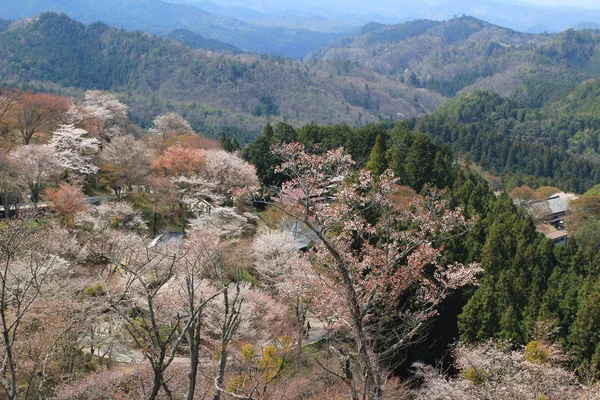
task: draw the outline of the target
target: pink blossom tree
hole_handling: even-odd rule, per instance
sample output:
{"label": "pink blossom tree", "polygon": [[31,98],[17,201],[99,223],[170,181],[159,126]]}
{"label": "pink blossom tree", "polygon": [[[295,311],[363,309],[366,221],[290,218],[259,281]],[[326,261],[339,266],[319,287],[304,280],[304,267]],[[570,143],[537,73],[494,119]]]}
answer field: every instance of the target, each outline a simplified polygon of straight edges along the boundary
{"label": "pink blossom tree", "polygon": [[[332,372],[346,383],[354,399],[364,398],[381,399],[387,360],[416,338],[426,320],[435,314],[436,307],[452,290],[475,282],[475,276],[480,270],[479,265],[444,264],[441,245],[446,239],[465,233],[469,228],[470,222],[465,220],[460,210],[450,210],[441,193],[431,189],[426,197],[413,199],[409,207],[399,209],[391,199],[397,181],[388,171],[377,178],[367,171],[360,171],[354,180],[347,177],[353,162],[341,149],[311,154],[299,143],[274,145],[273,152],[283,161],[276,171],[289,177],[282,189],[302,192],[291,204],[273,203],[288,215],[307,225],[319,239],[312,252],[315,262],[313,276],[318,277],[322,298],[327,299],[341,293],[343,302],[342,316],[352,329],[356,358],[338,349],[331,349],[340,360],[341,372]],[[323,204],[321,194],[325,187],[335,196],[332,205]],[[379,321],[390,321],[386,328]]]}
{"label": "pink blossom tree", "polygon": [[71,250],[78,251],[72,245],[72,239],[66,230],[50,225],[35,229],[32,223],[33,218],[24,217],[6,222],[7,226],[0,231],[0,357],[2,361],[0,368],[0,386],[9,400],[18,399],[26,353],[20,351],[27,333],[26,329],[20,329],[38,302],[42,298],[49,283],[59,278],[61,273],[71,265],[68,259],[72,258]]}

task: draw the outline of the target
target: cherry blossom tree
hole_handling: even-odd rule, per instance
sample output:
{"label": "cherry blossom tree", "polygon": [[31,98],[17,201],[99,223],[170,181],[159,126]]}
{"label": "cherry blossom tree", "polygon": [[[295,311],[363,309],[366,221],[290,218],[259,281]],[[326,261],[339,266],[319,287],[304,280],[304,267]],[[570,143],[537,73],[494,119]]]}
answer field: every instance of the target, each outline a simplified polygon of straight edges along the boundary
{"label": "cherry blossom tree", "polygon": [[[150,249],[144,239],[133,234],[122,233],[115,235],[119,238],[110,249],[110,253],[106,254],[106,264],[102,276],[109,305],[120,317],[128,334],[152,367],[154,377],[149,392],[144,394],[145,399],[156,399],[162,387],[166,394],[171,395],[164,372],[172,362],[184,336],[179,333],[181,326],[181,316],[170,312],[167,307],[159,307],[156,303],[156,297],[172,276],[175,263],[175,255],[165,249]],[[120,276],[122,283],[116,287],[109,284],[115,277]],[[111,265],[121,266],[118,270]],[[135,314],[132,310],[138,310]]]}
{"label": "cherry blossom tree", "polygon": [[[364,398],[381,399],[387,361],[415,339],[426,321],[435,313],[436,306],[454,289],[475,282],[475,275],[481,270],[478,265],[444,264],[441,246],[444,240],[466,232],[470,224],[458,209],[451,211],[440,193],[430,188],[427,197],[414,199],[408,208],[398,209],[390,198],[394,192],[397,179],[387,172],[377,178],[367,171],[360,171],[355,179],[344,181],[338,177],[347,176],[353,163],[350,157],[340,149],[312,154],[307,152],[300,143],[274,145],[273,152],[283,161],[276,171],[288,176],[290,180],[283,185],[284,191],[293,189],[302,193],[289,207],[285,203],[272,204],[303,223],[318,236],[321,242],[315,245],[312,255],[319,264],[313,275],[320,278],[315,284],[321,285],[321,297],[326,299],[342,292],[343,303],[342,316],[351,327],[358,366],[353,366],[351,357],[338,349],[332,349],[340,361],[341,373],[332,372],[346,383],[354,399]],[[329,206],[322,204],[322,188],[328,188],[334,196],[334,202]]]}
{"label": "cherry blossom tree", "polygon": [[[194,285],[202,279],[197,276],[198,259],[191,261],[194,257],[188,259],[188,263],[182,262],[183,250],[179,245],[173,246],[167,245],[150,247],[145,239],[133,234],[123,233],[117,234],[118,240],[114,241],[107,254],[104,271],[102,275],[109,305],[119,315],[130,338],[142,352],[152,369],[153,377],[150,390],[143,397],[147,399],[156,399],[161,390],[171,398],[166,372],[186,338],[199,343],[199,318],[206,304],[218,295],[219,291],[208,289],[209,293],[204,298],[201,291],[207,287]],[[181,298],[177,293],[182,281],[184,285],[189,313],[181,313]],[[116,286],[109,284],[117,275],[122,283]],[[187,272],[182,276],[177,274],[178,267]],[[115,269],[113,265],[118,265],[120,269]]]}
{"label": "cherry blossom tree", "polygon": [[238,238],[255,232],[257,222],[258,218],[251,213],[247,212],[240,214],[232,207],[221,207],[217,206],[211,208],[209,212],[200,213],[198,216],[190,221],[191,228],[211,227],[217,229],[217,235],[222,238]]}
{"label": "cherry blossom tree", "polygon": [[76,127],[72,124],[65,124],[54,131],[49,144],[54,148],[57,160],[64,168],[83,175],[95,173],[99,170],[92,162],[93,154],[99,150],[100,143],[97,139],[89,137],[87,131]]}
{"label": "cherry blossom tree", "polygon": [[10,400],[19,398],[20,369],[24,360],[20,360],[18,348],[26,331],[19,329],[43,293],[48,283],[60,277],[60,271],[67,269],[70,264],[68,260],[72,242],[67,232],[52,225],[45,226],[35,229],[32,223],[34,218],[24,217],[7,221],[5,229],[0,230],[0,327],[1,331],[0,348],[0,355],[2,362],[0,369],[0,386]]}
{"label": "cherry blossom tree", "polygon": [[524,349],[515,350],[507,343],[488,341],[472,345],[458,344],[453,351],[455,366],[460,372],[456,377],[448,377],[433,367],[418,363],[413,365],[422,383],[413,393],[414,399],[451,400],[474,400],[483,398],[492,400],[543,399],[572,400],[597,398],[599,391],[598,385],[592,386],[584,386],[579,383],[574,373],[565,368],[565,355],[557,345],[533,341]]}
{"label": "cherry blossom tree", "polygon": [[91,206],[86,208],[85,212],[76,214],[76,225],[84,229],[88,228],[98,232],[104,231],[108,229],[114,229],[125,230],[133,232],[141,232],[147,230],[147,225],[142,216],[141,212],[133,207],[133,205],[127,202],[104,202],[97,206]]}
{"label": "cherry blossom tree", "polygon": [[205,160],[204,175],[208,181],[212,182],[216,185],[216,189],[218,193],[225,196],[230,199],[242,190],[254,191],[258,189],[259,185],[255,167],[243,160],[234,153],[231,153],[221,149],[214,149],[205,151]]}
{"label": "cherry blossom tree", "polygon": [[127,111],[128,107],[122,103],[112,94],[108,92],[96,90],[90,90],[85,93],[85,98],[84,102],[73,106],[68,113],[69,122],[77,125],[81,125],[95,137],[97,137],[104,143],[122,134],[122,127],[125,126],[128,120]]}
{"label": "cherry blossom tree", "polygon": [[[286,321],[284,307],[269,296],[259,291],[251,289],[249,283],[239,281],[226,286],[215,302],[211,303],[207,311],[207,322],[220,336],[217,349],[219,357],[213,400],[219,400],[222,393],[235,397],[246,398],[252,398],[260,383],[265,387],[280,373],[283,363],[276,365],[271,369],[269,378],[261,381],[254,382],[250,391],[241,396],[228,390],[229,384],[225,384],[225,380],[228,364],[233,353],[231,346],[234,340],[244,340],[249,342],[256,341],[259,337],[264,341],[273,340],[274,336],[286,331],[281,322]],[[235,382],[236,389],[245,389]],[[291,343],[287,341],[285,346],[289,347]]]}
{"label": "cherry blossom tree", "polygon": [[18,148],[9,154],[9,158],[12,169],[19,185],[29,190],[32,200],[35,202],[39,201],[40,194],[46,185],[53,183],[57,181],[61,172],[61,165],[57,162],[56,154],[53,147],[49,145],[26,145]]}
{"label": "cherry blossom tree", "polygon": [[188,387],[186,399],[193,400],[196,389],[200,359],[201,337],[202,330],[205,325],[205,309],[210,306],[210,302],[224,290],[223,285],[213,283],[208,276],[222,276],[222,242],[215,228],[204,228],[192,229],[182,248],[183,254],[176,266],[174,282],[176,294],[174,306],[181,310],[184,319],[191,321],[186,335],[189,353]]}
{"label": "cherry blossom tree", "polygon": [[149,129],[149,133],[166,139],[171,136],[180,135],[194,135],[195,133],[188,122],[179,114],[170,112],[172,113],[163,114],[158,116],[154,119],[152,128]]}
{"label": "cherry blossom tree", "polygon": [[255,260],[255,268],[260,275],[268,280],[275,280],[288,273],[292,263],[296,261],[300,256],[297,239],[293,233],[288,231],[281,231],[265,230],[256,236],[253,241],[252,246],[253,253]]}
{"label": "cherry blossom tree", "polygon": [[306,315],[309,307],[327,323],[332,324],[338,318],[333,310],[339,306],[339,301],[332,301],[331,296],[319,307],[318,294],[319,285],[315,285],[319,278],[313,275],[310,267],[306,265],[306,259],[302,258],[298,246],[298,239],[295,233],[288,231],[278,231],[266,230],[255,237],[252,244],[253,253],[255,262],[254,267],[264,281],[272,285],[293,305],[296,327],[296,348],[300,354],[305,336],[306,322]]}
{"label": "cherry blossom tree", "polygon": [[125,187],[131,190],[134,185],[142,185],[147,183],[150,163],[154,157],[154,153],[144,142],[136,140],[132,135],[114,137],[103,149],[100,158],[102,163],[101,167],[103,177],[108,180],[117,197],[120,198],[121,192],[120,188]]}

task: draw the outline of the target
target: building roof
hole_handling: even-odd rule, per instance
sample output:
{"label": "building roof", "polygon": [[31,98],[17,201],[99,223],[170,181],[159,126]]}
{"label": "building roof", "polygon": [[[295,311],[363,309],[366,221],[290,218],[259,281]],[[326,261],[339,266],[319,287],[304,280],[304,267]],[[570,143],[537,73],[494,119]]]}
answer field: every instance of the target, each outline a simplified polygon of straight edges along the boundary
{"label": "building roof", "polygon": [[154,247],[156,246],[169,244],[170,245],[178,245],[182,243],[186,235],[182,232],[166,231],[161,234],[155,237],[149,245],[149,247]]}
{"label": "building roof", "polygon": [[568,209],[568,203],[572,200],[576,199],[577,197],[575,194],[571,193],[560,192],[551,196],[546,200],[552,214],[566,213]]}
{"label": "building roof", "polygon": [[281,221],[280,226],[283,231],[288,231],[292,233],[295,237],[297,241],[297,245],[299,250],[307,249],[312,243],[320,243],[321,241],[315,232],[309,229],[307,225],[299,221],[293,220],[286,220],[282,222]]}
{"label": "building roof", "polygon": [[287,205],[295,204],[304,200],[310,198],[318,202],[323,201],[327,198],[323,197],[328,193],[327,189],[317,189],[307,194],[302,188],[297,188],[291,189],[283,190],[279,196],[273,196],[272,200],[280,202]]}
{"label": "building roof", "polygon": [[560,231],[550,224],[546,223],[536,225],[536,231],[543,234],[547,239],[554,240],[570,236],[567,231]]}
{"label": "building roof", "polygon": [[527,211],[532,215],[541,217],[549,214],[550,217],[560,215],[566,214],[569,208],[568,204],[570,201],[578,198],[577,194],[561,192],[553,195],[544,200],[542,200],[531,202],[523,202],[519,203],[515,200],[515,205],[524,205],[524,203],[528,203],[526,206]]}

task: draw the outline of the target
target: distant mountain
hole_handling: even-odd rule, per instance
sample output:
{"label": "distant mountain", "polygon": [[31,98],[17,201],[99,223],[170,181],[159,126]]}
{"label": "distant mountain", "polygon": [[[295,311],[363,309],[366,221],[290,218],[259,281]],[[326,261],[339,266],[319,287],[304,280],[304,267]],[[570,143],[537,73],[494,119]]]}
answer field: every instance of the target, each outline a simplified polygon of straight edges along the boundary
{"label": "distant mountain", "polygon": [[581,22],[583,23],[579,23],[572,26],[570,28],[577,30],[588,29],[600,29],[600,23],[590,22]]}
{"label": "distant mountain", "polygon": [[[449,98],[462,91],[477,89],[490,89],[507,96],[530,80],[568,79],[578,82],[584,79],[599,77],[600,71],[596,63],[600,63],[600,59],[595,42],[600,37],[597,31],[568,31],[556,35],[522,33],[494,25],[472,17],[461,17],[442,22],[420,20],[368,30],[363,34],[333,42],[324,48],[313,53],[307,58],[341,62],[354,62],[372,67],[379,73],[405,81],[415,86],[438,92]],[[571,65],[566,71],[565,65]]]}
{"label": "distant mountain", "polygon": [[2,32],[8,28],[12,22],[11,20],[4,19],[0,19],[0,32]]}
{"label": "distant mountain", "polygon": [[177,29],[164,36],[164,38],[178,42],[194,49],[201,49],[209,51],[221,52],[235,55],[244,53],[242,50],[234,46],[215,39],[208,39],[192,31],[185,29]]}
{"label": "distant mountain", "polygon": [[342,13],[329,11],[317,7],[287,8],[284,1],[275,11],[266,11],[255,4],[246,7],[235,5],[219,5],[214,2],[205,0],[164,0],[167,2],[174,3],[191,4],[207,12],[220,16],[234,18],[258,25],[267,26],[275,26],[302,29],[307,29],[320,32],[329,32],[344,33],[357,28],[371,21],[390,24],[402,22],[405,20],[382,15],[364,14],[359,15],[349,12],[345,9]]}
{"label": "distant mountain", "polygon": [[[259,131],[268,120],[285,120],[296,125],[311,122],[332,124],[345,123],[354,126],[370,122],[418,117],[430,113],[450,97],[480,89],[492,90],[527,108],[549,110],[552,105],[569,95],[588,79],[600,78],[600,31],[589,30],[540,35],[520,33],[493,25],[471,17],[462,17],[443,22],[420,20],[392,26],[368,25],[359,35],[338,41],[313,54],[313,58],[303,63],[283,58],[245,54],[234,56],[197,50],[141,32],[130,33],[98,23],[86,26],[63,15],[46,13],[28,21],[22,21],[0,34],[0,81],[22,85],[33,83],[49,88],[105,89],[122,93],[123,100],[129,104],[134,120],[146,127],[159,112],[175,109],[190,120],[195,128],[214,135],[228,129],[244,141]],[[188,32],[178,32],[189,39],[201,40]]]}
{"label": "distant mountain", "polygon": [[220,54],[211,54],[140,32],[131,33],[99,23],[86,26],[63,15],[45,13],[24,24],[20,24],[0,34],[0,82],[25,85],[35,82],[36,87],[57,88],[104,89],[122,93],[122,100],[129,105],[133,120],[147,127],[157,114],[170,110],[176,110],[192,123],[193,127],[215,137],[224,129],[245,140],[258,133],[268,121],[285,120],[296,125],[308,123],[345,123],[354,126],[377,121],[420,116],[431,112],[444,101],[442,96],[385,77],[364,66],[321,62],[301,63],[287,59],[250,55],[231,56]]}
{"label": "distant mountain", "polygon": [[267,27],[255,25],[236,19],[208,13],[192,5],[167,3],[157,0],[22,0],[7,2],[2,5],[2,17],[10,19],[29,17],[44,11],[62,12],[77,20],[87,23],[99,21],[129,30],[139,30],[163,36],[176,29],[188,29],[205,37],[231,44],[243,50],[258,53],[276,54],[298,59],[313,50],[326,45],[329,41],[340,38],[343,34],[327,32],[317,32],[306,29],[294,29],[283,27]]}
{"label": "distant mountain", "polygon": [[348,2],[344,0],[329,0],[325,2],[318,0],[286,0],[282,1],[262,0],[211,0],[221,6],[233,6],[247,8],[265,13],[276,13],[286,10],[293,10],[297,13],[310,13],[324,17],[364,23],[370,21],[392,24],[414,19],[446,20],[455,16],[470,15],[488,22],[522,32],[540,33],[549,32],[559,32],[582,23],[600,21],[600,4],[589,2],[589,9],[573,6],[552,6],[536,5],[517,0],[404,0],[400,3],[396,0],[383,0],[367,2],[352,2],[352,11],[348,13]]}

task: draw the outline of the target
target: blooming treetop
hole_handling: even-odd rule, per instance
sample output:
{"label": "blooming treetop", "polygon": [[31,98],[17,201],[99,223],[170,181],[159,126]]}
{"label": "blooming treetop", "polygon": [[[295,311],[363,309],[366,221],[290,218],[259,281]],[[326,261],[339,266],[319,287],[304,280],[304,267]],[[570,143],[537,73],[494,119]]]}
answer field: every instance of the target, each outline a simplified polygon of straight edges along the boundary
{"label": "blooming treetop", "polygon": [[65,168],[81,174],[90,174],[98,171],[98,167],[91,163],[93,153],[99,150],[100,142],[98,139],[88,137],[88,132],[83,129],[77,128],[72,124],[65,124],[60,126],[57,130],[53,132],[50,144],[55,150],[58,162]]}
{"label": "blooming treetop", "polygon": [[[271,151],[283,161],[276,171],[289,177],[283,188],[301,190],[305,195],[290,206],[283,204],[274,204],[288,215],[305,223],[321,240],[312,250],[312,275],[323,299],[335,299],[341,296],[342,314],[352,328],[360,366],[364,373],[364,390],[371,398],[380,399],[383,382],[382,362],[413,340],[426,320],[434,314],[436,307],[453,289],[476,282],[475,276],[481,270],[478,265],[446,264],[442,255],[443,241],[466,232],[473,221],[465,220],[460,209],[450,210],[442,192],[429,188],[426,198],[415,198],[406,208],[399,208],[392,198],[398,181],[389,171],[375,177],[371,172],[362,170],[353,180],[348,177],[353,161],[341,148],[323,153],[310,154],[301,143],[275,144]],[[327,186],[334,198],[334,203],[326,207],[318,200],[318,193]],[[357,399],[360,390],[350,377],[344,381],[352,388],[353,398]],[[346,377],[353,376],[344,357],[339,358]],[[374,322],[383,321],[395,320],[391,329]],[[415,298],[410,303],[406,298]]]}

